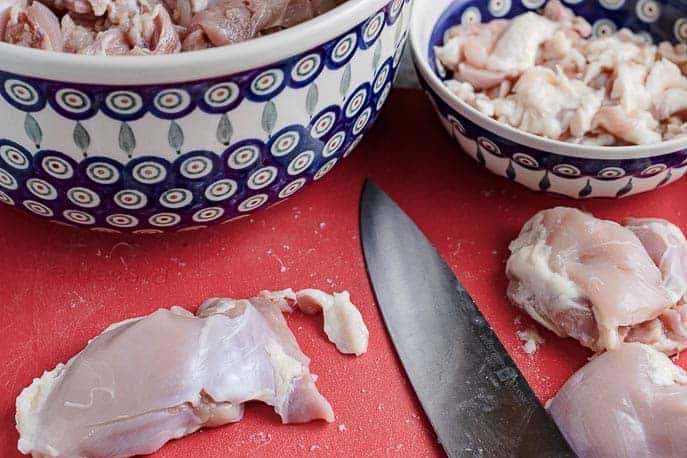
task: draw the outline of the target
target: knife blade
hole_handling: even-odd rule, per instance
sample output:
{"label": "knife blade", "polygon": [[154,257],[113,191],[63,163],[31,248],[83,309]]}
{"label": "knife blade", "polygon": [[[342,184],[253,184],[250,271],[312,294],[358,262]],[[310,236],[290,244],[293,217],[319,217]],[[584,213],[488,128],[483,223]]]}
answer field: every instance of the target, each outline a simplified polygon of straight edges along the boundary
{"label": "knife blade", "polygon": [[430,242],[408,216],[377,186],[368,179],[362,194],[360,210],[360,230],[365,261],[375,295],[388,331],[402,364],[440,442],[449,457],[472,456],[574,457],[563,437],[545,410],[467,292]]}

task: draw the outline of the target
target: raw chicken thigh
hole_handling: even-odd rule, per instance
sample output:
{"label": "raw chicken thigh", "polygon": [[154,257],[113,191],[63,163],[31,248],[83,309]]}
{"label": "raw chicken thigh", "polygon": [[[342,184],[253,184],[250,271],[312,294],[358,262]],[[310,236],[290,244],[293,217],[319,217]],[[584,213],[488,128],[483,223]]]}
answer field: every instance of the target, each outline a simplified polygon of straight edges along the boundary
{"label": "raw chicken thigh", "polygon": [[512,302],[541,324],[560,336],[573,338],[595,351],[616,348],[622,341],[646,343],[670,356],[687,348],[687,305],[684,298],[687,293],[687,240],[679,228],[665,220],[648,218],[631,218],[624,221],[622,226],[611,221],[601,220],[575,209],[561,207],[540,212],[526,223],[517,239],[510,244],[511,254],[505,270],[509,279],[508,295]]}
{"label": "raw chicken thigh", "polygon": [[560,429],[576,454],[582,458],[607,458],[682,457],[687,456],[687,444],[682,433],[687,429],[687,372],[672,363],[668,357],[647,345],[633,343],[622,345],[595,358],[572,376],[549,404],[548,409]]}
{"label": "raw chicken thigh", "polygon": [[292,309],[296,296],[291,290],[280,293],[264,293],[250,300],[212,299],[204,303],[195,315],[181,308],[161,309],[145,317],[131,319],[112,325],[91,341],[85,349],[67,362],[44,374],[23,391],[17,399],[17,428],[20,434],[19,451],[37,456],[64,457],[120,457],[152,453],[168,441],[191,433],[202,427],[213,427],[241,420],[244,402],[258,400],[273,406],[284,423],[299,423],[319,419],[334,421],[333,409],[315,386],[316,377],[309,372],[309,359],[301,351],[282,314]]}
{"label": "raw chicken thigh", "polygon": [[630,230],[616,223],[599,219],[575,209],[560,207],[539,212],[525,224],[518,238],[510,244],[511,255],[507,263],[506,272],[509,279],[508,295],[512,302],[523,309],[537,321],[558,335],[572,337],[596,351],[615,348],[621,343],[623,328],[654,319],[676,301],[665,286],[661,273],[635,234]]}
{"label": "raw chicken thigh", "polygon": [[583,17],[578,17],[558,0],[549,0],[540,15],[530,11],[508,20],[499,19],[483,24],[466,24],[452,27],[445,33],[443,45],[436,48],[437,58],[444,68],[453,73],[446,85],[459,99],[498,121],[529,133],[570,142],[603,146],[657,143],[664,140],[687,136],[687,46],[661,43],[658,47],[646,42],[644,37],[625,29],[604,37],[590,38],[592,28]]}

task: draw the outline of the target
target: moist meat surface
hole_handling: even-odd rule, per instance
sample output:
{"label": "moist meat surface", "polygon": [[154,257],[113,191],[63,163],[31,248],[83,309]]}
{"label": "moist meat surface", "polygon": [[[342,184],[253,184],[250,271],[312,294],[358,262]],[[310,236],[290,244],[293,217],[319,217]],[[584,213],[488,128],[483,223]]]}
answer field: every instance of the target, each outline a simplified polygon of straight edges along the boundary
{"label": "moist meat surface", "polygon": [[621,345],[618,349],[606,352],[585,365],[568,380],[548,406],[549,411],[570,445],[580,458],[632,458],[655,457],[687,457],[687,443],[681,434],[687,427],[687,372],[672,363],[670,359],[650,346],[636,343]]}
{"label": "moist meat surface", "polygon": [[453,94],[482,113],[508,125],[533,134],[574,143],[604,146],[646,144],[687,136],[687,77],[683,74],[687,67],[687,44],[673,45],[665,41],[657,46],[648,42],[645,36],[624,29],[607,36],[591,38],[592,28],[583,17],[578,17],[558,0],[549,0],[541,14],[529,12],[508,20],[500,19],[482,24],[468,24],[452,27],[445,33],[443,46],[436,48],[436,54],[443,67],[453,75],[445,84]]}
{"label": "moist meat surface", "polygon": [[[203,427],[213,427],[241,420],[245,402],[260,401],[273,406],[283,423],[300,423],[318,419],[334,422],[333,408],[315,387],[316,376],[309,372],[309,359],[300,349],[283,316],[297,305],[312,312],[323,309],[325,313],[325,325],[344,331],[328,335],[338,346],[360,355],[367,350],[367,330],[358,311],[350,302],[347,293],[331,296],[316,290],[310,290],[297,294],[290,290],[277,292],[263,292],[257,297],[248,300],[212,299],[205,302],[194,315],[182,308],[161,309],[145,317],[131,319],[111,325],[65,364],[60,364],[33,381],[17,398],[16,423],[20,434],[19,451],[38,457],[120,457],[152,453],[168,441],[194,432]],[[346,310],[326,316],[328,308]]]}
{"label": "moist meat surface", "polygon": [[232,44],[296,25],[334,8],[345,0],[41,0],[0,0],[0,41],[40,49],[94,55],[135,55],[166,54]]}
{"label": "moist meat surface", "polygon": [[508,294],[510,300],[542,325],[561,337],[571,337],[595,351],[611,350],[618,347],[623,341],[649,344],[667,354],[674,354],[687,347],[687,309],[683,298],[687,289],[687,242],[680,229],[665,220],[655,219],[628,219],[621,224],[597,218],[574,208],[559,207],[538,212],[523,227],[519,235],[510,245],[511,254],[506,265],[506,273],[509,279]]}

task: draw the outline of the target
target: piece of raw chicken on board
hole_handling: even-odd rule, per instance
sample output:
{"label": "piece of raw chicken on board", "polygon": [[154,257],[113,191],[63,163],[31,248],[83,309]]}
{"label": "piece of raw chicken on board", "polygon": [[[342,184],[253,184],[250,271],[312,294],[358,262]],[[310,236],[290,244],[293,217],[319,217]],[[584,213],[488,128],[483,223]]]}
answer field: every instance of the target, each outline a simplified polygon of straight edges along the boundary
{"label": "piece of raw chicken on board", "polygon": [[684,432],[687,428],[687,372],[672,363],[666,355],[647,345],[636,343],[624,343],[616,349],[599,355],[572,376],[548,405],[548,409],[572,448],[580,458],[614,458],[687,457],[687,442],[684,438]]}
{"label": "piece of raw chicken on board", "polygon": [[[90,342],[86,348],[67,362],[44,374],[23,391],[17,399],[17,428],[20,434],[19,451],[37,456],[64,457],[121,457],[152,453],[169,440],[184,436],[204,427],[213,427],[241,420],[244,402],[258,400],[273,406],[284,423],[298,423],[321,419],[331,422],[335,419],[332,407],[316,388],[315,377],[309,371],[309,359],[300,349],[282,314],[290,311],[297,302],[297,295],[291,289],[276,293],[264,292],[251,300],[212,299],[205,302],[194,315],[182,308],[161,309],[145,317],[129,319],[112,325]],[[305,298],[302,307],[309,311],[334,309],[346,311],[325,316],[325,327],[344,331],[327,334],[338,346],[358,355],[366,351],[368,332],[357,309],[351,304],[347,292],[333,296],[314,290],[298,293]]]}
{"label": "piece of raw chicken on board", "polygon": [[512,302],[541,324],[561,337],[571,337],[595,351],[617,348],[622,341],[635,341],[651,344],[668,354],[673,354],[687,347],[687,311],[681,301],[687,290],[687,242],[679,229],[666,221],[653,219],[631,219],[621,225],[612,221],[603,220],[573,208],[559,207],[539,212],[525,224],[520,234],[510,245],[511,255],[507,263],[506,272],[509,279],[508,295]]}

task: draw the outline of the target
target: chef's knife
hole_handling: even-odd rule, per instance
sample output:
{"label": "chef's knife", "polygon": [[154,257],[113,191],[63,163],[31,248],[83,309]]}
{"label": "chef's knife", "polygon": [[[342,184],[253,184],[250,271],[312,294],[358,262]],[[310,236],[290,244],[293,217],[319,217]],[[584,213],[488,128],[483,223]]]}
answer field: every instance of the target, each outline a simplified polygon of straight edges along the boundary
{"label": "chef's knife", "polygon": [[365,260],[375,294],[392,341],[415,391],[441,443],[449,457],[468,456],[511,457],[574,457],[553,421],[541,406],[523,377],[466,291],[432,245],[405,213],[379,188],[368,179],[363,192],[360,213],[360,229]]}

